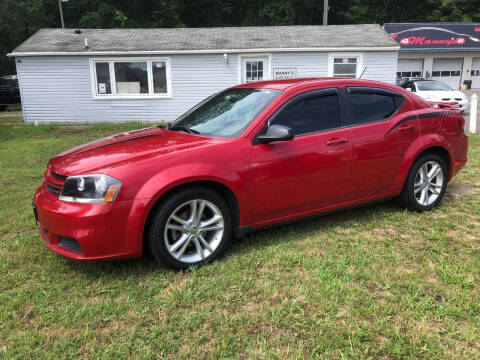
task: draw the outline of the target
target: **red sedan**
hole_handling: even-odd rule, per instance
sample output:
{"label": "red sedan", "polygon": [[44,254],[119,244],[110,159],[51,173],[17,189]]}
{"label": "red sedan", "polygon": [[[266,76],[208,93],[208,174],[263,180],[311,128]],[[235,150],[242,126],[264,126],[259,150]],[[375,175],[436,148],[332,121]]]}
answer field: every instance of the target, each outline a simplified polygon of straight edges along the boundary
{"label": "red sedan", "polygon": [[463,130],[464,120],[459,110],[436,109],[414,94],[396,86],[378,82],[352,79],[313,78],[250,83],[232,87],[209,97],[167,127],[155,127],[119,134],[74,148],[49,160],[43,183],[34,195],[34,207],[41,235],[50,249],[62,255],[79,260],[101,260],[138,257],[148,248],[160,262],[174,268],[184,268],[209,262],[222,255],[231,239],[258,228],[387,198],[396,198],[402,206],[419,211],[430,210],[441,202],[448,181],[466,164],[468,140]]}

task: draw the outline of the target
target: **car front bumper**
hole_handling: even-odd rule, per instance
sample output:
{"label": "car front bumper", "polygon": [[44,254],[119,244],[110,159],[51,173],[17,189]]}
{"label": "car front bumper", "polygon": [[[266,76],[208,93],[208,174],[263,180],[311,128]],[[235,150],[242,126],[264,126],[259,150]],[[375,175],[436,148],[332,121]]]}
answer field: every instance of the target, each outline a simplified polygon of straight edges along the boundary
{"label": "car front bumper", "polygon": [[142,232],[138,232],[142,215],[138,210],[145,207],[143,201],[138,200],[124,201],[102,204],[84,204],[61,201],[46,191],[43,185],[36,191],[33,200],[38,219],[39,231],[48,248],[63,256],[78,260],[108,260],[138,257],[142,255]]}

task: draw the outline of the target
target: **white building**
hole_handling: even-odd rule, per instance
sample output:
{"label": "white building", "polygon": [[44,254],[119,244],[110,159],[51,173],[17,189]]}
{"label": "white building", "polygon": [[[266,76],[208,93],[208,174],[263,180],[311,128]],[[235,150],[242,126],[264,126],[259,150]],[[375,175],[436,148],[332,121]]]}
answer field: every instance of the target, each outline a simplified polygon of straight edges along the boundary
{"label": "white building", "polygon": [[412,77],[423,77],[427,79],[439,80],[449,84],[453,89],[458,89],[465,80],[472,80],[472,88],[480,88],[480,23],[403,23],[395,24],[384,24],[384,28],[400,46],[397,71],[397,78]]}
{"label": "white building", "polygon": [[79,122],[172,121],[199,101],[224,88],[244,82],[289,77],[324,77],[328,76],[359,77],[394,83],[396,76],[398,45],[379,25],[348,25],[344,26],[301,26],[157,29],[42,29],[10,53],[16,60],[25,122]]}

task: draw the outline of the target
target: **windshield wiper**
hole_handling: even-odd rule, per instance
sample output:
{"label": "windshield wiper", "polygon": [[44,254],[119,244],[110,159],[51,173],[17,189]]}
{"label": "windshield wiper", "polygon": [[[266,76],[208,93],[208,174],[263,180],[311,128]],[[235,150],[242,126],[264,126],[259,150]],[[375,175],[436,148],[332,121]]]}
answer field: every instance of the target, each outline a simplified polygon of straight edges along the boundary
{"label": "windshield wiper", "polygon": [[190,128],[186,126],[180,125],[173,125],[173,126],[169,124],[168,123],[166,128],[169,130],[178,131],[182,131],[186,132],[190,134],[201,134],[200,132],[194,129]]}

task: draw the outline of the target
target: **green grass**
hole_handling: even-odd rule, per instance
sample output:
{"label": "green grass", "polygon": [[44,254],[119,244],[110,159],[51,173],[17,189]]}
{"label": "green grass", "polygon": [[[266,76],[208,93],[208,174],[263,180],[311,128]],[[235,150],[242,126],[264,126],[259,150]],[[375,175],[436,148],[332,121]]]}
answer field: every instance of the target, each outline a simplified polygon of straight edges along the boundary
{"label": "green grass", "polygon": [[126,358],[163,359],[248,358],[269,359],[306,358],[479,359],[480,352],[480,136],[470,136],[469,164],[450,184],[442,205],[433,211],[421,214],[404,211],[389,202],[253,233],[234,243],[226,257],[214,264],[184,272],[171,272],[160,267],[151,259],[98,263],[81,263],[62,258],[47,249],[36,230],[30,205],[34,190],[40,184],[48,159],[55,154],[78,144],[113,133],[145,126],[140,124],[98,125],[79,127],[23,125],[21,119],[0,119],[0,326],[0,357],[21,359]]}

